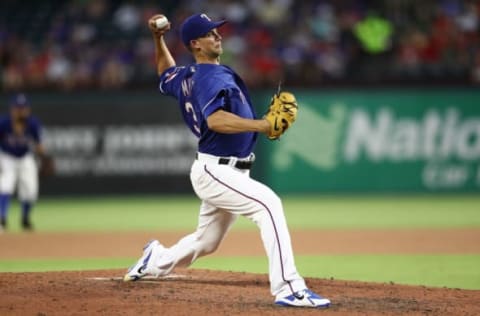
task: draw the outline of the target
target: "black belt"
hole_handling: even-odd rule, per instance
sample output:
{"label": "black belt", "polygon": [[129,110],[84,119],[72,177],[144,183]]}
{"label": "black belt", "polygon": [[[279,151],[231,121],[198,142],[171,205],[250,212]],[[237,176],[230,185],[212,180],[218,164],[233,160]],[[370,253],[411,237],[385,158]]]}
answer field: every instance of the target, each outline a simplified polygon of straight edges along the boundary
{"label": "black belt", "polygon": [[[251,169],[253,165],[253,161],[237,161],[234,166],[235,168],[245,170],[249,170]],[[229,165],[231,160],[231,158],[219,158],[218,163],[218,164],[225,165]],[[198,153],[196,153],[196,159],[198,159]]]}
{"label": "black belt", "polygon": [[[251,161],[237,161],[234,166],[235,168],[240,169],[249,170],[252,168],[253,164],[253,162]],[[220,158],[218,162],[219,164],[228,165],[229,165],[231,159],[229,158]]]}

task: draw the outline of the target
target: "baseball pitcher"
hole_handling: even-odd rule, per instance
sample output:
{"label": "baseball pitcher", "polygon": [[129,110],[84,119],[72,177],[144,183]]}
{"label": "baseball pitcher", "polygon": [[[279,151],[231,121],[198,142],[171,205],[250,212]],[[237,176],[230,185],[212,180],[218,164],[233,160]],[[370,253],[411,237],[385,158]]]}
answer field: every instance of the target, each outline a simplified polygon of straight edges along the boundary
{"label": "baseball pitcher", "polygon": [[176,98],[186,125],[198,139],[198,151],[192,166],[190,177],[195,192],[201,201],[198,227],[195,232],[183,238],[170,248],[166,248],[157,240],[150,241],[144,248],[143,254],[136,264],[131,267],[124,277],[124,281],[135,281],[147,275],[165,276],[178,266],[188,266],[198,258],[215,251],[238,216],[245,216],[258,225],[269,261],[269,276],[272,294],[275,298],[275,303],[284,306],[329,307],[330,301],[308,289],[303,278],[299,274],[295,266],[291,242],[280,198],[267,186],[250,178],[249,173],[255,159],[253,152],[259,132],[271,139],[278,139],[295,120],[298,107],[293,94],[279,91],[273,96],[269,109],[263,118],[256,118],[247,88],[241,78],[230,68],[219,63],[222,52],[222,38],[218,30],[226,21],[213,22],[206,14],[196,14],[186,19],[181,26],[181,38],[185,46],[193,55],[196,63],[186,66],[176,66],[162,35],[171,28],[168,20],[162,15],[153,16],[149,22],[156,49],[156,64],[160,80],[159,89],[162,94]]}

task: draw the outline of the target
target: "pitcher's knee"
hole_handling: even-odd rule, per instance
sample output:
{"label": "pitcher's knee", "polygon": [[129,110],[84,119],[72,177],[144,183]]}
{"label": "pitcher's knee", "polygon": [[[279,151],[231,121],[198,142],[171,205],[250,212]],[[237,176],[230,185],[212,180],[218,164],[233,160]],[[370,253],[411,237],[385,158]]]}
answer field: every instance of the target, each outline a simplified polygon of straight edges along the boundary
{"label": "pitcher's knee", "polygon": [[279,196],[273,193],[273,194],[269,196],[265,204],[267,209],[270,213],[275,213],[273,214],[279,213],[283,213],[283,207],[282,202]]}

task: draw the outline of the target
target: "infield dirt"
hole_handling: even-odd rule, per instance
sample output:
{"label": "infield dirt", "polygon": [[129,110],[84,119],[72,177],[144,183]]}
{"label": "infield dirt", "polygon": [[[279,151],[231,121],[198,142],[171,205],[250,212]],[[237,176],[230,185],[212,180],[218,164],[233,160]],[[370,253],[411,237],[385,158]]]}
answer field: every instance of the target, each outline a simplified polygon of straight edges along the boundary
{"label": "infield dirt", "polygon": [[6,273],[0,274],[1,315],[190,315],[352,315],[480,315],[480,291],[434,288],[315,279],[307,278],[308,286],[321,293],[327,293],[333,304],[329,309],[320,310],[278,307],[274,305],[268,290],[268,279],[266,275],[199,270],[190,270],[178,269],[173,279],[144,280],[132,283],[124,283],[120,278],[124,271],[113,270],[107,271],[28,273]]}
{"label": "infield dirt", "polygon": [[[269,292],[268,275],[186,269],[177,269],[172,277],[165,279],[149,279],[126,284],[120,279],[126,270],[113,270],[69,272],[23,273],[0,273],[0,315],[190,315],[363,315],[480,315],[480,291],[400,285],[387,283],[374,283],[306,278],[308,287],[332,299],[332,306],[328,309],[319,310],[276,307]],[[292,239],[296,254],[385,253],[480,253],[480,231],[476,229],[460,230],[372,231],[292,231]],[[0,259],[57,258],[77,258],[138,256],[143,242],[152,237],[157,237],[168,245],[174,242],[182,233],[118,233],[60,233],[4,234],[0,236]],[[263,249],[257,231],[238,232],[232,231],[222,245],[216,255],[263,255]]]}

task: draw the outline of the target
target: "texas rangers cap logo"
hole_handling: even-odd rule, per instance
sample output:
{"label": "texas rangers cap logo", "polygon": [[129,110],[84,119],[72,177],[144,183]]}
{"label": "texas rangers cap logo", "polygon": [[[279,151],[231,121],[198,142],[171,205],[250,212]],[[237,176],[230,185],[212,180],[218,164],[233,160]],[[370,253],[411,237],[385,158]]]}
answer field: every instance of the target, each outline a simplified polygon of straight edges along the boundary
{"label": "texas rangers cap logo", "polygon": [[202,13],[200,16],[200,17],[205,19],[209,21],[211,21],[211,20],[206,14]]}
{"label": "texas rangers cap logo", "polygon": [[181,26],[181,34],[182,40],[185,46],[189,47],[191,40],[194,40],[205,35],[210,31],[215,28],[217,28],[225,24],[227,22],[224,20],[214,22],[204,13],[200,14],[196,14],[189,17],[185,20]]}

